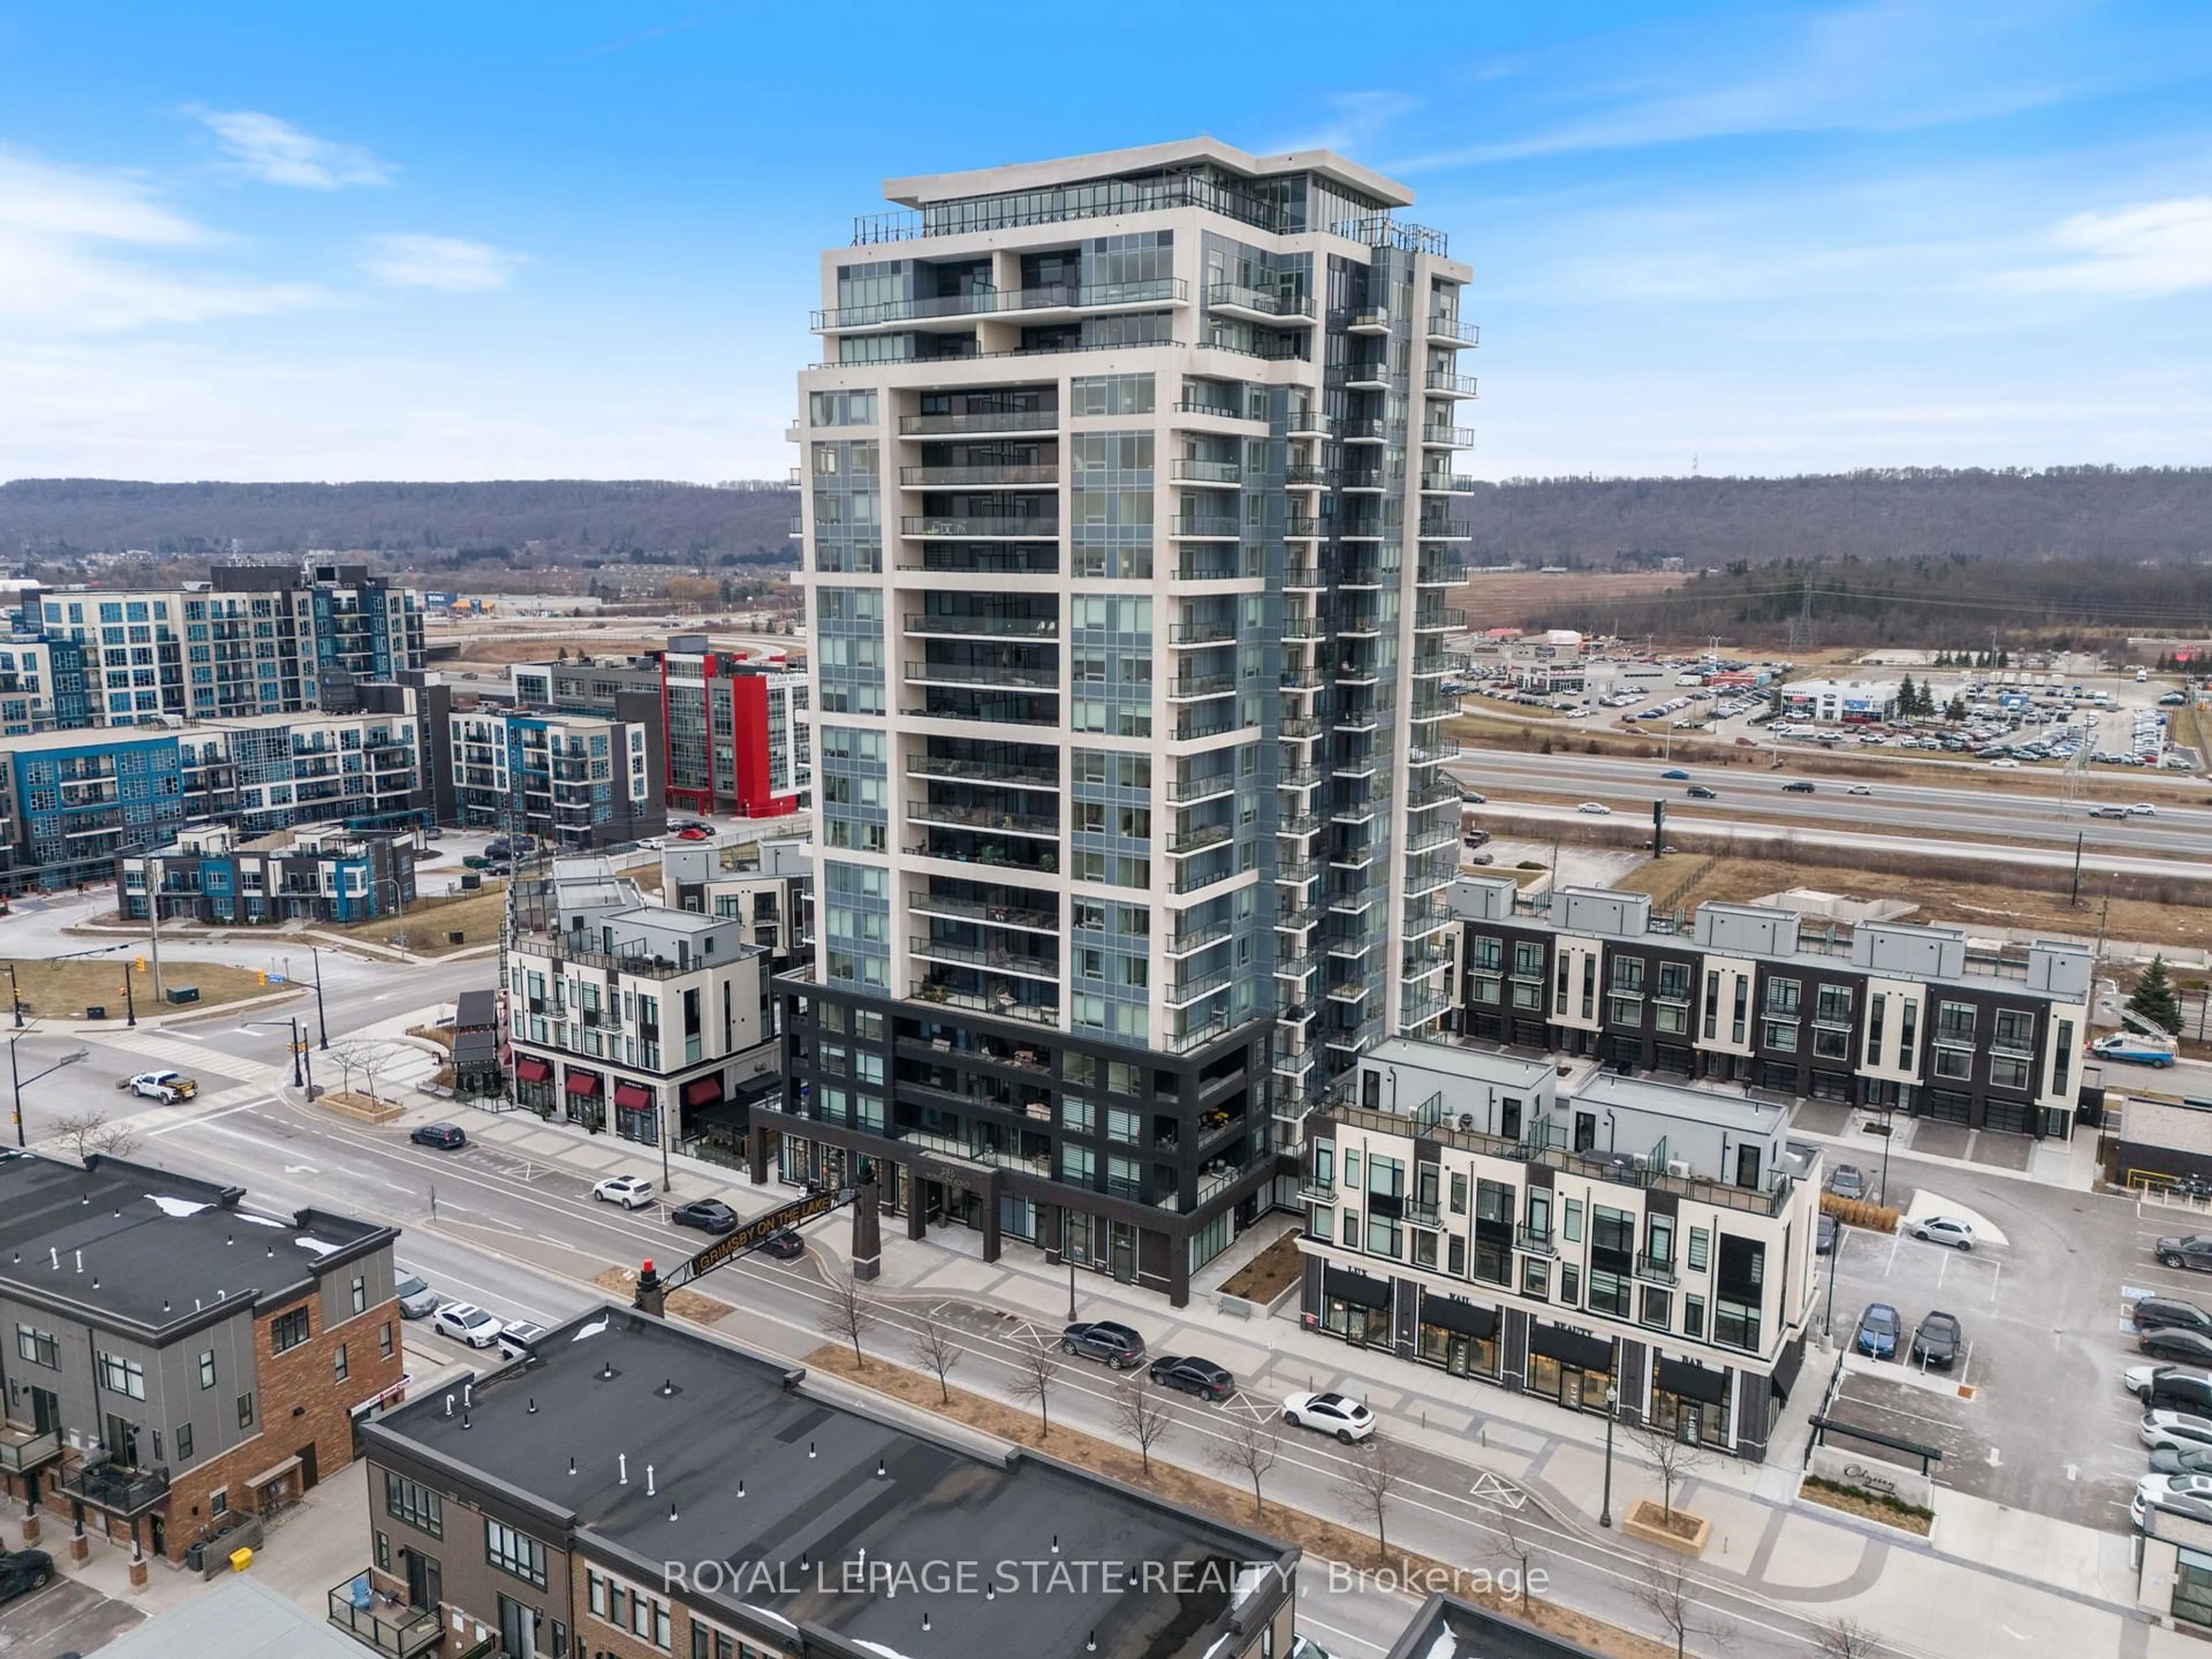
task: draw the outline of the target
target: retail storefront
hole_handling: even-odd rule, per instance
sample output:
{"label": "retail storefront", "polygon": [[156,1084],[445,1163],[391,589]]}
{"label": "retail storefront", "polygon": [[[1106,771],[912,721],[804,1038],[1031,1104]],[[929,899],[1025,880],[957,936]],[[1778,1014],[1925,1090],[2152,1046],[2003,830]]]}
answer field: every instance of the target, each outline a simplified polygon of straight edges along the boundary
{"label": "retail storefront", "polygon": [[1532,1323],[1529,1332],[1529,1357],[1526,1391],[1558,1402],[1569,1409],[1603,1413],[1606,1409],[1605,1394],[1613,1379],[1613,1345],[1605,1339],[1558,1325]]}
{"label": "retail storefront", "polygon": [[1457,1299],[1425,1294],[1421,1301],[1417,1353],[1422,1362],[1442,1367],[1451,1375],[1497,1382],[1500,1375],[1501,1354],[1497,1310]]}
{"label": "retail storefront", "polygon": [[655,1091],[647,1085],[624,1079],[617,1081],[614,1088],[615,1129],[619,1138],[647,1145],[659,1145],[659,1114]]}
{"label": "retail storefront", "polygon": [[514,1062],[514,1091],[517,1104],[544,1115],[550,1115],[560,1104],[556,1097],[553,1067],[548,1060],[535,1055],[518,1054]]}
{"label": "retail storefront", "polygon": [[605,1107],[602,1079],[598,1073],[571,1066],[563,1073],[563,1091],[568,1119],[595,1133],[605,1127]]}
{"label": "retail storefront", "polygon": [[1324,1268],[1322,1308],[1320,1321],[1322,1328],[1359,1346],[1392,1347],[1395,1342],[1391,1316],[1393,1286],[1391,1280],[1371,1278],[1363,1273],[1328,1266]]}
{"label": "retail storefront", "polygon": [[1688,1444],[1726,1446],[1729,1443],[1730,1386],[1733,1374],[1729,1370],[1711,1368],[1662,1356],[1657,1358],[1653,1389],[1652,1419],[1656,1426]]}

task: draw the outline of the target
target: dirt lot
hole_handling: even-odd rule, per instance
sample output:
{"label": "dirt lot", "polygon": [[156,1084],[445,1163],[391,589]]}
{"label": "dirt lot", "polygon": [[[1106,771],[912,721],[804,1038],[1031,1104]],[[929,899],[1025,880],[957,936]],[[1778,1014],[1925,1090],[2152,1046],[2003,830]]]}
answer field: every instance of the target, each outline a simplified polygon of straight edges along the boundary
{"label": "dirt lot", "polygon": [[1455,608],[1465,606],[1473,628],[1551,625],[1547,608],[1596,599],[1639,597],[1679,586],[1689,580],[1686,574],[1635,572],[1541,574],[1530,570],[1475,575],[1452,592],[1449,603]]}
{"label": "dirt lot", "polygon": [[1775,860],[1676,855],[1648,863],[1615,884],[1626,889],[1664,896],[1694,869],[1696,875],[1687,889],[1668,901],[1668,908],[1687,911],[1709,900],[1739,903],[1798,885],[1862,899],[1899,897],[1917,906],[1905,921],[2046,928],[2069,935],[2094,936],[2101,917],[2106,938],[2191,945],[2202,940],[2209,923],[2205,910],[2132,899],[2112,899],[2106,913],[2101,897],[2087,897],[2080,908],[2069,908],[2063,893],[2039,892],[2013,885],[1837,868]]}
{"label": "dirt lot", "polygon": [[[480,890],[454,897],[420,899],[410,904],[404,917],[384,917],[348,927],[327,926],[317,931],[340,938],[357,938],[381,945],[404,940],[402,947],[423,955],[442,955],[453,951],[496,941],[506,908],[506,882],[487,882]],[[453,931],[465,935],[460,945],[453,944],[447,937]]]}
{"label": "dirt lot", "polygon": [[[52,1017],[77,1017],[89,1006],[106,1006],[118,1020],[125,1016],[124,976],[142,949],[125,944],[106,957],[77,961],[16,960],[11,963],[26,1014]],[[197,986],[201,1006],[222,1004],[270,994],[254,970],[203,963],[165,963],[164,987]],[[167,1005],[157,1004],[150,970],[130,972],[131,995],[141,1015],[167,1011]]]}

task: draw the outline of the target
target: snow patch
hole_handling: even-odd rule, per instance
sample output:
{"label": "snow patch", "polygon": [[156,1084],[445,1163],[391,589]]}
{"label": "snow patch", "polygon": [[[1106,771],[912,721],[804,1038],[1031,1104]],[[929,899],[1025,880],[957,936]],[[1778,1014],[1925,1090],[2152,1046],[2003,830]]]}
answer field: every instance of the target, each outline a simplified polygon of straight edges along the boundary
{"label": "snow patch", "polygon": [[1232,1594],[1231,1607],[1241,1606],[1266,1583],[1272,1569],[1263,1565],[1246,1565],[1239,1569]]}
{"label": "snow patch", "polygon": [[309,1250],[319,1257],[335,1253],[340,1247],[309,1236],[302,1236],[292,1241],[296,1246]]}
{"label": "snow patch", "polygon": [[[744,1604],[748,1611],[765,1619],[771,1620],[795,1632],[798,1628],[795,1623],[775,1611],[754,1604]],[[889,1649],[878,1650],[890,1652]]]}
{"label": "snow patch", "polygon": [[572,1343],[604,1333],[609,1327],[609,1319],[603,1316],[599,1318],[578,1328],[571,1337]]}
{"label": "snow patch", "polygon": [[286,1229],[293,1224],[290,1221],[261,1216],[244,1210],[235,1212],[235,1219],[244,1223],[274,1229]]}
{"label": "snow patch", "polygon": [[896,1650],[885,1645],[862,1639],[854,1638],[853,1645],[878,1655],[883,1656],[884,1659],[906,1659],[904,1656]]}
{"label": "snow patch", "polygon": [[160,1194],[144,1195],[157,1206],[165,1216],[181,1218],[202,1212],[213,1207],[210,1204]]}
{"label": "snow patch", "polygon": [[1439,1633],[1425,1655],[1423,1659],[1454,1659],[1458,1651],[1456,1638],[1450,1632],[1445,1631]]}

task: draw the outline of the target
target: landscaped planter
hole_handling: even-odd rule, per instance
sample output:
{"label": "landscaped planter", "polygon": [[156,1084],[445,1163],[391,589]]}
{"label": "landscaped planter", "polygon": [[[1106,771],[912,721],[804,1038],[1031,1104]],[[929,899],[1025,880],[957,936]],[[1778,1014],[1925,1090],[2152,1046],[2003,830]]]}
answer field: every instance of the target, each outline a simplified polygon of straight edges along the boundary
{"label": "landscaped planter", "polygon": [[1638,1499],[1620,1524],[1622,1531],[1642,1540],[1692,1556],[1700,1555],[1710,1538],[1711,1523],[1706,1519],[1676,1509],[1670,1513],[1659,1503],[1648,1499]]}

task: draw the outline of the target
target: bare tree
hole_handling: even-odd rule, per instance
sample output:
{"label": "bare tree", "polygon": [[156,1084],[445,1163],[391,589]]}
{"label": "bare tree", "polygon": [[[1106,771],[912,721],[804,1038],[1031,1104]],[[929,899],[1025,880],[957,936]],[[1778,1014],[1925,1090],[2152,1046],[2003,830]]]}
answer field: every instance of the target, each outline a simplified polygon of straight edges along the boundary
{"label": "bare tree", "polygon": [[341,1091],[351,1093],[351,1074],[362,1068],[363,1044],[359,1039],[345,1038],[334,1044],[327,1050],[326,1058],[329,1063],[335,1065],[341,1072]]}
{"label": "bare tree", "polygon": [[851,1346],[857,1368],[865,1370],[866,1363],[862,1347],[863,1337],[880,1322],[872,1297],[861,1282],[849,1276],[830,1279],[824,1304],[818,1316],[818,1327],[826,1334]]}
{"label": "bare tree", "polygon": [[1389,1501],[1406,1480],[1409,1468],[1395,1444],[1376,1436],[1358,1445],[1343,1475],[1346,1485],[1344,1499],[1347,1505],[1373,1521],[1378,1545],[1378,1556],[1387,1556],[1387,1509]]}
{"label": "bare tree", "polygon": [[952,1335],[950,1328],[934,1319],[927,1319],[912,1334],[909,1350],[915,1361],[933,1375],[939,1382],[942,1403],[949,1404],[950,1397],[946,1379],[964,1352]]}
{"label": "bare tree", "polygon": [[378,1079],[391,1066],[395,1057],[392,1046],[384,1042],[367,1041],[360,1044],[356,1062],[364,1077],[364,1085],[372,1103],[379,1099]]}
{"label": "bare tree", "polygon": [[1160,1442],[1174,1425],[1165,1398],[1143,1372],[1127,1376],[1115,1386],[1113,1408],[1116,1423],[1139,1448],[1145,1472],[1149,1474],[1149,1455],[1152,1446]]}
{"label": "bare tree", "polygon": [[1249,1479],[1254,1489],[1255,1516],[1265,1516],[1261,1482],[1279,1460],[1280,1447],[1279,1436],[1273,1421],[1239,1421],[1224,1440],[1208,1452],[1209,1458],[1223,1471]]}
{"label": "bare tree", "polygon": [[1524,1620],[1529,1613],[1531,1570],[1538,1552],[1538,1543],[1521,1512],[1502,1506],[1497,1510],[1493,1524],[1496,1535],[1492,1553],[1516,1573],[1520,1608]]}
{"label": "bare tree", "polygon": [[1662,1485],[1662,1520],[1672,1521],[1672,1492],[1692,1470],[1703,1466],[1707,1460],[1702,1449],[1680,1440],[1673,1431],[1653,1425],[1631,1427],[1628,1436],[1656,1468]]}
{"label": "bare tree", "polygon": [[1627,1587],[1632,1598],[1658,1621],[1673,1644],[1677,1659],[1686,1659],[1687,1644],[1692,1637],[1702,1638],[1717,1646],[1727,1646],[1733,1638],[1733,1627],[1706,1616],[1695,1598],[1696,1585],[1690,1575],[1686,1559],[1672,1555],[1647,1562],[1639,1577]]}
{"label": "bare tree", "polygon": [[1823,1659],[1875,1659],[1883,1649],[1880,1639],[1871,1629],[1847,1617],[1814,1624],[1811,1629],[1809,1645]]}
{"label": "bare tree", "polygon": [[82,1163],[94,1154],[119,1158],[127,1155],[136,1145],[135,1138],[125,1127],[110,1123],[106,1115],[95,1109],[62,1116],[54,1121],[53,1134],[65,1140]]}
{"label": "bare tree", "polygon": [[1048,1400],[1060,1373],[1060,1364],[1054,1348],[1040,1343],[1022,1347],[1016,1363],[1015,1390],[1018,1397],[1034,1401],[1039,1413],[1041,1425],[1040,1442],[1049,1437]]}

